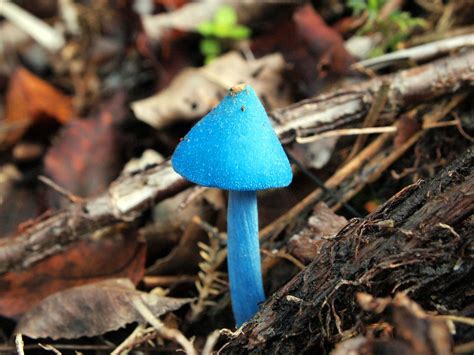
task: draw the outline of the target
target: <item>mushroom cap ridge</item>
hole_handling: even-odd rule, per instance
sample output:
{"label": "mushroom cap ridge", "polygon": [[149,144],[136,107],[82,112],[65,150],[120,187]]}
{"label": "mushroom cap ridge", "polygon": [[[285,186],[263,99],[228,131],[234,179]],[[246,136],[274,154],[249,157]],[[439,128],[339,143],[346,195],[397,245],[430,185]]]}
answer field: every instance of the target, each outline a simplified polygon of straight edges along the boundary
{"label": "mushroom cap ridge", "polygon": [[227,96],[210,112],[195,125],[182,140],[177,147],[172,157],[172,164],[175,171],[190,181],[203,186],[239,191],[251,191],[288,186],[292,179],[291,167],[287,157],[271,125],[264,108],[252,88],[247,85],[239,85],[230,90]]}

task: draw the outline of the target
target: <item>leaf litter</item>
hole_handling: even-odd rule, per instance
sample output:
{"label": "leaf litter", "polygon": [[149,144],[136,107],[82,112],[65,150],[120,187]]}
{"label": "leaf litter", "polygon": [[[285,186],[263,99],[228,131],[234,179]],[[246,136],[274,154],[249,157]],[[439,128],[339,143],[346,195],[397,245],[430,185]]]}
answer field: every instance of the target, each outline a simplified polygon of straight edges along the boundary
{"label": "leaf litter", "polygon": [[[11,321],[0,320],[1,330],[8,336],[23,332],[0,346],[0,352],[42,348],[34,338],[45,338],[49,351],[67,351],[60,339],[71,339],[70,349],[120,353],[133,349],[146,352],[184,350],[191,354],[203,351],[271,353],[272,347],[338,353],[388,353],[390,349],[422,354],[471,353],[469,321],[471,302],[465,296],[466,282],[437,282],[449,263],[453,281],[469,276],[472,211],[467,204],[452,205],[451,211],[463,211],[456,220],[448,213],[422,222],[425,233],[436,232],[436,248],[428,250],[418,229],[399,229],[395,222],[404,212],[392,210],[410,203],[419,188],[435,191],[432,202],[420,197],[404,218],[423,216],[442,193],[445,201],[468,200],[469,167],[465,153],[474,137],[472,121],[472,5],[467,1],[438,3],[386,1],[336,1],[332,7],[324,3],[195,2],[181,0],[108,4],[61,0],[56,7],[41,2],[24,5],[17,17],[6,16],[0,20],[0,30],[15,34],[22,18],[33,18],[52,37],[39,40],[31,31],[0,46],[0,233],[0,313],[18,323],[14,332]],[[243,81],[253,86],[264,104],[272,123],[293,162],[294,182],[287,190],[261,192],[260,236],[265,290],[269,298],[255,318],[234,333],[230,309],[226,265],[226,210],[224,193],[192,187],[173,172],[167,158],[192,125],[218,103],[228,88]],[[396,250],[406,242],[411,243],[406,252],[419,250],[424,266]],[[457,178],[458,190],[445,191],[439,177]],[[353,270],[363,270],[369,282],[349,279]],[[201,44],[206,41],[220,50],[210,57]],[[315,282],[307,271],[330,270]],[[65,39],[52,50],[45,47],[58,36]],[[337,272],[334,287],[325,294],[332,272]],[[421,295],[434,295],[429,300],[416,292],[421,285],[428,285]],[[449,163],[457,176],[441,173]],[[226,28],[217,28],[223,12]],[[383,253],[386,261],[371,265]],[[321,306],[316,313],[308,299]],[[434,257],[443,267],[429,264]],[[130,323],[140,324],[131,332]]]}

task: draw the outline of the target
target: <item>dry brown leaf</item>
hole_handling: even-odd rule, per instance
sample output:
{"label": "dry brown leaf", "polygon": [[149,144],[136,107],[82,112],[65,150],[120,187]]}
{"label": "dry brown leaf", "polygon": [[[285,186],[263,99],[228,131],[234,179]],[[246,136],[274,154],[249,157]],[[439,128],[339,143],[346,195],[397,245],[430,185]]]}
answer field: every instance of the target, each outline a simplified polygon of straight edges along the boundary
{"label": "dry brown leaf", "polygon": [[143,26],[148,37],[153,40],[157,41],[161,41],[168,31],[175,29],[182,31],[197,31],[200,23],[212,20],[216,11],[223,5],[227,5],[234,8],[238,17],[239,23],[246,23],[256,19],[262,16],[268,15],[272,5],[265,2],[254,1],[250,2],[241,2],[233,0],[214,0],[210,1],[191,2],[183,6],[176,10],[151,16],[142,16]]}
{"label": "dry brown leaf", "polygon": [[155,237],[146,239],[149,244],[157,249],[156,245],[164,240],[166,236],[175,235],[179,242],[166,256],[158,258],[152,266],[146,272],[159,275],[179,275],[185,273],[193,273],[197,271],[197,265],[201,258],[199,254],[198,242],[207,240],[206,233],[197,225],[191,221],[194,216],[199,216],[207,221],[216,211],[224,208],[225,202],[223,198],[222,191],[215,189],[202,190],[202,191],[190,201],[185,201],[193,195],[193,191],[183,192],[172,198],[164,201],[157,205],[153,211],[154,217],[154,229]]}
{"label": "dry brown leaf", "polygon": [[12,318],[19,317],[48,296],[63,289],[86,284],[112,277],[127,277],[137,284],[142,277],[144,272],[146,252],[146,245],[138,240],[135,235],[128,233],[120,234],[118,230],[111,229],[107,235],[96,233],[93,240],[85,240],[77,243],[65,250],[45,259],[39,261],[24,271],[18,272],[8,272],[0,276],[0,315]]}
{"label": "dry brown leaf", "polygon": [[34,121],[42,119],[54,119],[61,123],[67,123],[73,116],[73,108],[71,98],[63,94],[47,82],[25,69],[20,67],[12,74],[6,97],[6,109],[4,121],[2,122],[12,128],[0,135],[0,144],[5,144],[9,145],[15,143],[23,134]]}
{"label": "dry brown leaf", "polygon": [[358,336],[339,343],[331,354],[335,355],[352,354],[356,355],[387,354],[410,354],[439,355],[452,354],[452,343],[448,327],[444,321],[431,317],[416,303],[402,293],[397,293],[394,298],[376,298],[366,293],[357,293],[357,301],[362,309],[368,312],[377,314],[381,317],[376,324],[367,324],[360,329],[366,328],[367,336]]}
{"label": "dry brown leaf", "polygon": [[323,238],[329,238],[333,236],[347,224],[347,219],[336,214],[324,203],[318,203],[315,207],[306,227],[296,235],[292,237],[288,243],[288,252],[306,264],[310,263],[317,255],[322,244],[326,240]]}
{"label": "dry brown leaf", "polygon": [[347,74],[351,65],[354,61],[350,54],[346,51],[342,37],[335,31],[331,28],[327,26],[323,18],[316,12],[311,4],[306,4],[300,8],[294,13],[293,18],[296,24],[297,30],[303,40],[306,44],[309,51],[314,58],[317,59],[317,69],[321,75],[327,75],[325,68],[329,68],[329,72],[340,74]]}
{"label": "dry brown leaf", "polygon": [[145,323],[140,313],[133,307],[133,300],[141,300],[151,311],[157,317],[170,311],[175,310],[193,300],[189,298],[181,299],[159,296],[149,293],[137,291],[131,281],[127,279],[111,279],[91,284],[72,288],[51,295],[22,317],[17,326],[16,332],[34,338],[72,339],[86,336],[90,337],[100,335],[110,331],[115,330],[134,322]]}
{"label": "dry brown leaf", "polygon": [[281,75],[285,67],[285,62],[280,54],[268,55],[256,60],[247,61],[237,52],[231,52],[216,59],[208,65],[200,68],[187,68],[177,75],[168,88],[149,98],[132,103],[132,108],[137,118],[157,128],[162,128],[180,119],[193,120],[206,114],[220,101],[225,94],[226,90],[236,84],[244,82],[251,85],[269,109],[287,106],[290,102],[288,89],[282,89],[283,79]]}
{"label": "dry brown leaf", "polygon": [[[120,116],[124,116],[120,97],[110,99],[110,103],[103,107],[100,113],[87,120],[78,120],[71,122],[63,128],[44,158],[45,174],[62,187],[72,193],[82,197],[94,196],[104,191],[120,172],[121,160],[120,132],[115,123],[120,120]],[[117,101],[115,109],[110,107]]]}

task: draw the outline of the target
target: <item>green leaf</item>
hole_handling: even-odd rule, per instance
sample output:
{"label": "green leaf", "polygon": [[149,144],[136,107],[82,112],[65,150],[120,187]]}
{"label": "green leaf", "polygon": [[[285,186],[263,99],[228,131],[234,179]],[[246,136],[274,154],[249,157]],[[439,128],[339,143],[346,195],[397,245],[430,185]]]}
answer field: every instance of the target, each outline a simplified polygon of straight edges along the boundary
{"label": "green leaf", "polygon": [[200,24],[199,24],[197,29],[200,34],[205,37],[208,36],[212,36],[214,33],[214,23],[210,22],[204,22]]}
{"label": "green leaf", "polygon": [[228,26],[232,26],[236,24],[237,24],[237,15],[233,7],[227,6],[221,6],[217,11],[214,17],[214,23],[221,25]]}
{"label": "green leaf", "polygon": [[228,34],[228,38],[234,39],[235,40],[239,40],[249,38],[251,34],[251,30],[245,26],[242,26],[238,25],[234,27],[233,27],[229,33]]}
{"label": "green leaf", "polygon": [[367,10],[367,4],[365,0],[348,0],[347,5],[348,7],[352,9],[352,10],[356,16],[360,15],[363,11]]}
{"label": "green leaf", "polygon": [[221,46],[218,40],[212,39],[202,39],[200,43],[200,50],[203,55],[207,57],[208,56],[214,56],[214,57],[218,56],[221,52]]}

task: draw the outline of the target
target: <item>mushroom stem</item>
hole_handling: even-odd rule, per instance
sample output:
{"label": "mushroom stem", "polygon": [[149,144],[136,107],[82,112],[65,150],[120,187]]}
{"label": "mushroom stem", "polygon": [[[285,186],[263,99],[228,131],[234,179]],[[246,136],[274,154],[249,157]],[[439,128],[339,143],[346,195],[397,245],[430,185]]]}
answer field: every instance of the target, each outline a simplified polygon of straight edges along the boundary
{"label": "mushroom stem", "polygon": [[265,298],[263,287],[261,270],[259,240],[258,235],[258,223],[257,200],[256,191],[229,191],[228,218],[228,269],[230,284],[232,307],[237,327],[251,318],[258,310],[259,303],[263,302]]}

